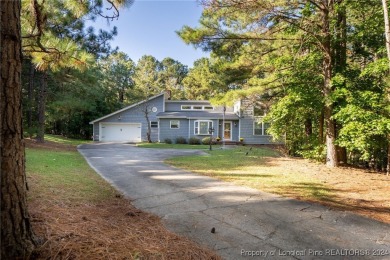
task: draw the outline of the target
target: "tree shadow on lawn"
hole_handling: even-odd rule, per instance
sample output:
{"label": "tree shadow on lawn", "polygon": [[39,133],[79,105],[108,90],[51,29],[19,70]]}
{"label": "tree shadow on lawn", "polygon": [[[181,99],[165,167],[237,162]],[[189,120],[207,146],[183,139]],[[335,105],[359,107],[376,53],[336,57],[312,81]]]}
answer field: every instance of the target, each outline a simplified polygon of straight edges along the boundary
{"label": "tree shadow on lawn", "polygon": [[[378,220],[385,222],[389,222],[382,216],[388,216],[390,213],[390,208],[385,206],[377,206],[381,204],[384,205],[385,201],[376,201],[375,206],[372,201],[360,199],[352,198],[345,195],[351,192],[351,190],[345,190],[330,188],[318,183],[307,182],[303,182],[287,186],[278,186],[283,190],[282,195],[302,200],[313,202],[339,210],[343,210],[355,212],[367,216],[373,217]],[[307,194],[307,196],[301,196],[296,194]]]}
{"label": "tree shadow on lawn", "polygon": [[213,177],[222,177],[227,178],[225,177],[230,177],[234,179],[249,178],[278,178],[278,176],[273,174],[258,174],[236,173],[232,173],[219,172],[215,173],[211,173],[210,176]]}

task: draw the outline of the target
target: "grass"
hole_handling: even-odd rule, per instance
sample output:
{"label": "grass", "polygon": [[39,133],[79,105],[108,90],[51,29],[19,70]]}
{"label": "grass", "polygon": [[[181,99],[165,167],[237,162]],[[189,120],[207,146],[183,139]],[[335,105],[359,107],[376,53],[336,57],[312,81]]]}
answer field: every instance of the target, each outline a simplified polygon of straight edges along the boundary
{"label": "grass", "polygon": [[240,147],[232,149],[207,151],[210,156],[189,156],[173,158],[166,160],[168,164],[194,172],[213,177],[226,181],[230,181],[240,185],[252,187],[260,190],[285,196],[297,197],[308,200],[327,200],[333,197],[332,190],[320,181],[305,174],[298,172],[287,172],[282,168],[272,167],[272,158],[281,157],[277,152],[269,148],[245,147]]}
{"label": "grass", "polygon": [[[197,149],[204,150],[209,149],[209,145],[200,145],[180,144],[175,144],[157,143],[138,143],[137,146],[141,148],[149,148],[168,149]],[[218,149],[222,146],[218,145],[212,145],[212,149]]]}
{"label": "grass", "polygon": [[57,135],[45,134],[45,141],[46,141],[54,142],[60,144],[77,146],[77,145],[86,143],[90,143],[93,141],[89,140],[73,139],[71,139],[63,136]]}
{"label": "grass", "polygon": [[47,136],[50,141],[39,145],[32,141],[26,142],[26,169],[29,189],[28,194],[28,203],[31,222],[36,237],[39,243],[33,253],[32,259],[216,259],[220,259],[215,253],[194,243],[188,239],[177,235],[168,231],[157,216],[139,210],[132,206],[130,201],[122,197],[112,187],[90,168],[84,159],[73,146],[79,144],[81,140],[74,140],[66,139],[55,136]]}
{"label": "grass", "polygon": [[29,181],[33,184],[39,185],[39,189],[34,192],[33,196],[44,198],[60,195],[62,200],[67,203],[90,203],[104,200],[108,198],[112,198],[115,192],[113,188],[91,169],[80,154],[75,151],[63,151],[26,148],[26,170]]}

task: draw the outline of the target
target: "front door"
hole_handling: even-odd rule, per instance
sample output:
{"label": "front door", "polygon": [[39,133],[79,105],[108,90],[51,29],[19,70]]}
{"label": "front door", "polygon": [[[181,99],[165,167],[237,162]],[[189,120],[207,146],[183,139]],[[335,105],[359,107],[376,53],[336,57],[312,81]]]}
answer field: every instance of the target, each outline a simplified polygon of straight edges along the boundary
{"label": "front door", "polygon": [[231,136],[232,122],[225,122],[224,125],[224,140],[231,140]]}

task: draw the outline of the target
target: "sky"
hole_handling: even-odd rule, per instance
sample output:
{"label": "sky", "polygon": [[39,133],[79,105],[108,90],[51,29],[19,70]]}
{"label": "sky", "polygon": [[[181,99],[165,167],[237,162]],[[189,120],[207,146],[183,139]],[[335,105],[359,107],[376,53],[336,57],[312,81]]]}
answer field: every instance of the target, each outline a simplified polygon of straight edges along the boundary
{"label": "sky", "polygon": [[116,26],[118,30],[118,34],[111,43],[112,48],[118,46],[120,50],[127,54],[132,60],[136,62],[144,55],[152,55],[160,61],[166,57],[170,57],[192,68],[194,61],[202,57],[208,57],[209,55],[200,49],[196,49],[191,45],[186,45],[176,33],[175,31],[180,30],[185,24],[193,27],[198,25],[198,21],[201,15],[202,8],[197,2],[189,0],[135,0],[134,4],[124,9],[120,10],[120,15],[118,20],[111,21],[108,25],[107,20],[100,18],[92,25],[96,28],[108,29]]}

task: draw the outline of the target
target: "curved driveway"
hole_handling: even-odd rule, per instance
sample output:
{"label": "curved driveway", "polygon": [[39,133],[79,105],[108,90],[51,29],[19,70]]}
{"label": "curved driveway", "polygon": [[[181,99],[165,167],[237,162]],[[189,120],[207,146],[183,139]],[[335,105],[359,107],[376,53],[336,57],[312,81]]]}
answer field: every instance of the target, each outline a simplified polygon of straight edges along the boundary
{"label": "curved driveway", "polygon": [[[390,259],[390,225],[345,212],[331,210],[322,206],[285,198],[188,172],[165,165],[162,161],[168,157],[195,154],[205,154],[198,150],[149,149],[140,148],[127,144],[96,144],[80,145],[79,151],[99,174],[132,200],[136,207],[160,216],[171,231],[187,237],[214,250],[225,259],[352,259]],[[213,226],[217,232],[210,233]]]}

